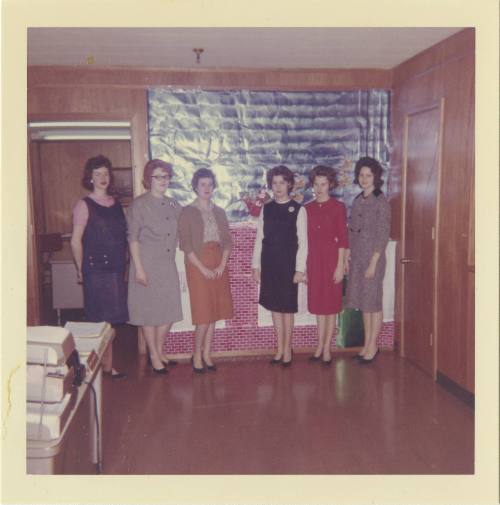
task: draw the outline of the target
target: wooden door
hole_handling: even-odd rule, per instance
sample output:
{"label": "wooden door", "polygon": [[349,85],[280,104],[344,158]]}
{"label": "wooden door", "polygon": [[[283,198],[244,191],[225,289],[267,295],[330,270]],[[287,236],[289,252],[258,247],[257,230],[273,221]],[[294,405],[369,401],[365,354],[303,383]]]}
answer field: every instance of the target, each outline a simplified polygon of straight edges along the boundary
{"label": "wooden door", "polygon": [[403,355],[434,377],[436,368],[436,330],[436,301],[437,215],[437,203],[440,166],[440,132],[442,121],[442,105],[438,104],[406,115],[405,170],[403,236],[403,256],[400,261],[403,265]]}
{"label": "wooden door", "polygon": [[28,167],[27,174],[27,192],[28,190],[27,199],[28,206],[27,213],[27,325],[34,326],[41,324],[41,295],[39,277],[39,266],[36,227],[34,209],[34,197],[32,181],[32,170],[30,160],[30,154],[28,149],[27,157]]}

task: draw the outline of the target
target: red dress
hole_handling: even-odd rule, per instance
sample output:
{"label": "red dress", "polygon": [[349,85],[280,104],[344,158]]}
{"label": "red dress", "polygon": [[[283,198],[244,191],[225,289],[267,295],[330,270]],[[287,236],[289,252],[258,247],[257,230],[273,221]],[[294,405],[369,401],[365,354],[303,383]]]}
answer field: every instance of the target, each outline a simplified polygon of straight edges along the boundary
{"label": "red dress", "polygon": [[324,315],[336,314],[342,310],[342,282],[335,284],[333,280],[333,276],[337,265],[339,248],[348,248],[348,239],[346,219],[346,210],[344,204],[331,197],[327,202],[319,203],[315,200],[305,205],[307,213],[308,243],[307,274],[308,284],[308,309],[311,314]]}

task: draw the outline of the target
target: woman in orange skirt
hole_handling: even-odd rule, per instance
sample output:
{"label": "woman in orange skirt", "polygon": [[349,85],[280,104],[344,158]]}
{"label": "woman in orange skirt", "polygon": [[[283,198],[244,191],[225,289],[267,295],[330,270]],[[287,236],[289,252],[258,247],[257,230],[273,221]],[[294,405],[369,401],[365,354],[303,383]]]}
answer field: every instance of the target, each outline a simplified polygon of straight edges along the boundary
{"label": "woman in orange skirt", "polygon": [[191,186],[198,196],[191,204],[183,208],[179,220],[179,228],[180,248],[185,254],[186,274],[190,297],[192,321],[195,326],[195,347],[192,360],[193,370],[197,373],[204,373],[206,369],[213,371],[217,369],[210,356],[210,349],[216,321],[233,317],[233,309],[227,264],[232,246],[232,240],[226,215],[224,210],[211,202],[216,185],[215,175],[208,168],[201,168],[194,173]]}

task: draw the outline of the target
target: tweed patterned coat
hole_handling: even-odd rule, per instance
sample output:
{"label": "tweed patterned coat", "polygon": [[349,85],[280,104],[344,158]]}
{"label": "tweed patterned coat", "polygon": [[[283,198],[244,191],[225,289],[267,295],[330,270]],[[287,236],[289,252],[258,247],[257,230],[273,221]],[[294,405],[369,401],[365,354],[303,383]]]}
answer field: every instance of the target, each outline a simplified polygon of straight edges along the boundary
{"label": "tweed patterned coat", "polygon": [[[366,199],[361,192],[355,199],[352,206],[348,229],[349,233],[349,244],[351,251],[351,258],[348,279],[346,302],[347,307],[361,310],[365,312],[378,312],[382,310],[382,286],[386,265],[385,250],[389,239],[390,227],[390,206],[384,194],[379,190],[374,190]],[[365,279],[365,273],[372,257],[375,252],[380,252],[380,257],[376,266],[375,277],[371,279]]]}

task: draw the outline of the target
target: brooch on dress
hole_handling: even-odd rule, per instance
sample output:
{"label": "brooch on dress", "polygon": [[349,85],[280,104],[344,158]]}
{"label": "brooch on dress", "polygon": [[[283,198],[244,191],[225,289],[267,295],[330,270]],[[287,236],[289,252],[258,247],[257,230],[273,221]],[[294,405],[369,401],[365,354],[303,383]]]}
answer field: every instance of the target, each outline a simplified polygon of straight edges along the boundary
{"label": "brooch on dress", "polygon": [[288,207],[288,212],[291,213],[295,211],[295,208],[293,206],[289,206],[291,207]]}
{"label": "brooch on dress", "polygon": [[169,204],[171,207],[176,207],[177,203],[176,201],[170,201]]}

